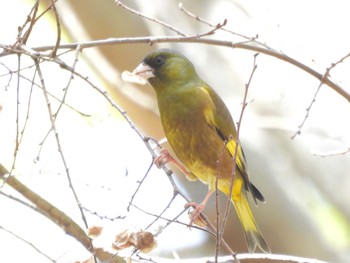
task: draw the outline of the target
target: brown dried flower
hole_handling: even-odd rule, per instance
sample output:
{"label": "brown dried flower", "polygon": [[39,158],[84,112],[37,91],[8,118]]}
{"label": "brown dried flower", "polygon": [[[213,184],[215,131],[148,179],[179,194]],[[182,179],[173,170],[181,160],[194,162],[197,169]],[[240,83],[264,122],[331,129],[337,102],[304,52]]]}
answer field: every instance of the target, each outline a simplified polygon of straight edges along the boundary
{"label": "brown dried flower", "polygon": [[134,232],[128,229],[126,229],[118,234],[115,238],[115,242],[111,246],[116,250],[121,250],[132,246],[137,249],[144,253],[150,252],[152,250],[157,246],[156,242],[152,233],[146,231],[140,230],[136,232]]}

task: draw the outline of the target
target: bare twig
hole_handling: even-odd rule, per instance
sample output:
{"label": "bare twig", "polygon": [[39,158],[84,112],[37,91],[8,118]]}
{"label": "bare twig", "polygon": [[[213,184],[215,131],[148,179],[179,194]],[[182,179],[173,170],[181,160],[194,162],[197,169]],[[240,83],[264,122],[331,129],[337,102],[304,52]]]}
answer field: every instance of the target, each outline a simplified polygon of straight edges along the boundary
{"label": "bare twig", "polygon": [[[27,41],[31,33],[35,23],[39,5],[39,0],[37,0],[34,5],[29,14],[27,17],[27,19],[23,25],[22,27],[19,27],[18,38],[14,45],[13,46],[17,45],[18,43],[25,44],[26,44]],[[26,32],[22,35],[24,29],[29,22],[29,26]]]}
{"label": "bare twig", "polygon": [[[48,95],[43,75],[41,71],[40,65],[38,59],[34,59],[35,64],[37,69],[44,95],[46,102],[50,120],[55,137],[58,149],[59,152],[65,169],[68,182],[76,202],[81,215],[81,216],[86,228],[88,228],[88,224],[83,210],[77,194],[73,185],[67,163],[63,152],[55,122],[55,120]],[[93,248],[92,244],[90,244],[90,247]]]}
{"label": "bare twig", "polygon": [[25,239],[21,237],[13,232],[4,228],[5,227],[0,226],[0,229],[6,232],[23,242],[29,246],[33,249],[38,253],[44,257],[48,260],[52,262],[56,262],[57,261],[53,259],[46,254],[33,244],[29,242]]}
{"label": "bare twig", "polygon": [[[67,107],[79,115],[83,116],[84,117],[91,117],[91,115],[89,114],[87,114],[79,110],[68,104],[67,104],[64,100],[63,105]],[[35,86],[36,87],[42,90],[42,88],[40,85],[36,84],[34,80],[35,76],[35,74],[32,79],[30,79],[25,76],[20,74],[20,78],[29,82],[30,82],[33,87]],[[56,101],[61,103],[62,101],[63,100],[59,98],[53,94],[51,92],[47,91],[48,95]],[[16,71],[12,72],[14,73],[18,72]],[[1,75],[0,77],[2,77]]]}
{"label": "bare twig", "polygon": [[[15,147],[13,155],[14,159],[13,157],[12,165],[10,171],[9,176],[11,176],[15,167],[20,144],[20,140],[19,123],[20,100],[20,75],[19,71],[21,63],[21,56],[19,53],[17,56],[17,71],[18,69],[17,77],[17,81],[16,100],[16,132]],[[6,183],[6,179],[4,182]],[[3,186],[2,184],[1,187]]]}
{"label": "bare twig", "polygon": [[236,145],[234,154],[232,158],[233,162],[233,168],[230,189],[230,191],[227,197],[227,201],[226,208],[223,219],[222,228],[220,232],[222,236],[223,235],[225,226],[228,218],[229,210],[229,209],[231,202],[232,195],[235,176],[235,175],[237,168],[237,163],[236,161],[240,142],[239,138],[241,125],[242,123],[244,112],[247,105],[247,100],[248,90],[250,86],[255,72],[257,68],[256,60],[258,55],[258,53],[254,55],[253,66],[249,79],[246,85],[245,86],[245,90],[242,105],[241,111],[239,119],[237,123],[237,131],[235,140]]}
{"label": "bare twig", "polygon": [[53,0],[49,6],[48,4],[48,7],[44,10],[43,11],[40,15],[38,15],[35,22],[36,22],[47,13],[51,10],[53,2],[54,4],[59,0]]}
{"label": "bare twig", "polygon": [[[220,218],[219,199],[219,188],[220,168],[220,160],[217,160],[216,174],[215,185],[215,194],[216,214],[216,238],[215,257],[215,262],[218,262],[218,258],[219,256],[221,239],[220,226]],[[225,145],[222,146],[225,147]]]}
{"label": "bare twig", "polygon": [[[70,77],[66,86],[63,90],[64,90],[64,93],[62,99],[58,100],[60,101],[60,104],[57,110],[54,115],[55,120],[57,118],[60,111],[63,105],[65,105],[65,102],[69,87],[74,78],[74,74],[72,72],[70,76]],[[80,47],[79,45],[76,49],[75,58],[73,63],[71,67],[73,71],[74,71],[77,64],[80,51]]]}
{"label": "bare twig", "polygon": [[156,23],[161,25],[170,30],[175,32],[179,35],[181,36],[185,36],[187,35],[180,30],[166,23],[155,18],[150,17],[144,14],[143,13],[133,9],[128,6],[127,6],[120,1],[119,0],[115,0],[115,3],[119,6],[130,12],[148,20]]}
{"label": "bare twig", "polygon": [[51,0],[51,6],[54,13],[56,24],[57,34],[55,46],[53,50],[51,55],[52,57],[56,57],[58,48],[59,48],[60,43],[61,39],[61,30],[60,19],[57,11],[56,6],[55,4],[56,0]]}
{"label": "bare twig", "polygon": [[12,71],[9,67],[4,64],[5,63],[0,62],[0,65],[4,67],[9,72],[2,75],[0,75],[0,78],[4,76],[9,75],[9,78],[6,85],[5,84],[4,88],[6,92],[8,88],[9,87],[12,80],[13,74],[16,73]]}
{"label": "bare twig", "polygon": [[[13,201],[17,202],[22,205],[39,213],[41,213],[41,211],[35,206],[11,194],[6,193],[2,191],[0,191],[0,195],[1,195]],[[0,175],[0,177],[3,181],[4,179],[7,180],[5,179],[7,178],[2,175]]]}
{"label": "bare twig", "polygon": [[[218,260],[221,244],[223,241],[224,243],[224,247],[227,246],[223,238],[223,232],[225,221],[221,222],[221,228],[220,225],[220,219],[219,198],[219,192],[218,185],[220,178],[220,168],[221,170],[220,161],[222,159],[224,155],[227,150],[226,145],[226,141],[222,146],[221,151],[221,155],[217,163],[216,172],[217,170],[216,179],[215,203],[216,205],[216,241],[215,258],[216,262]],[[236,262],[239,262],[236,257],[236,253],[231,250],[229,247],[228,251],[233,257]],[[231,208],[229,204],[228,209]]]}
{"label": "bare twig", "polygon": [[112,221],[124,219],[127,217],[125,216],[118,216],[112,217],[105,215],[101,216],[98,212],[94,211],[92,211],[92,210],[85,207],[82,207],[82,209],[92,215],[96,216],[101,219],[106,219],[110,221]]}
{"label": "bare twig", "polygon": [[138,185],[136,189],[131,197],[130,201],[129,202],[129,206],[128,204],[127,211],[131,210],[130,209],[130,207],[133,203],[133,201],[136,195],[141,187],[141,186],[148,175],[150,171],[153,166],[154,162],[153,163],[154,159],[153,157],[151,163],[148,168],[149,169],[147,169],[145,174],[141,180],[141,181],[138,182]]}
{"label": "bare twig", "polygon": [[296,136],[301,134],[301,131],[308,118],[312,107],[316,100],[316,98],[321,88],[325,82],[326,80],[330,78],[330,71],[334,68],[339,64],[349,57],[350,57],[350,53],[348,53],[336,62],[331,64],[331,66],[327,68],[322,78],[321,79],[316,91],[309,105],[306,109],[306,113],[303,120],[299,126],[298,124],[298,129],[291,137],[291,139],[295,139]]}
{"label": "bare twig", "polygon": [[[294,140],[296,136],[301,134],[301,131],[309,116],[311,109],[313,105],[316,101],[316,98],[319,92],[321,87],[323,84],[323,80],[321,80],[321,81],[315,92],[313,97],[309,105],[306,109],[306,113],[303,120],[299,126],[298,124],[298,129],[291,137],[292,140]],[[323,75],[326,76],[326,75],[327,74]],[[328,78],[328,73],[327,76]]]}
{"label": "bare twig", "polygon": [[348,149],[342,150],[338,150],[326,152],[314,151],[310,152],[314,155],[320,157],[329,157],[336,156],[345,155],[349,153],[350,153],[350,147],[346,148]]}
{"label": "bare twig", "polygon": [[[216,25],[211,23],[186,9],[183,5],[184,4],[180,2],[178,6],[179,6],[180,10],[190,17],[210,27],[216,28],[218,26]],[[261,43],[256,41],[256,40],[258,37],[259,36],[252,37],[248,37],[242,34],[237,33],[222,26],[223,27],[220,27],[221,30],[229,33],[240,37],[247,40],[248,41],[254,41],[254,42],[259,44],[260,45],[267,47],[267,46]],[[226,25],[228,23],[225,23],[225,24]],[[224,20],[226,21],[226,19]]]}
{"label": "bare twig", "polygon": [[[170,208],[171,205],[175,199],[177,195],[177,193],[174,193],[174,194],[166,206],[163,210],[162,212],[157,215],[156,214],[155,220],[150,223],[145,229],[147,230],[149,228],[156,222],[161,218],[166,211],[166,210]],[[172,219],[173,220],[168,221],[166,225],[162,227],[162,231],[167,227],[173,222],[177,220],[187,209],[183,209],[179,214]]]}
{"label": "bare twig", "polygon": [[[61,109],[63,105],[67,105],[65,102],[66,97],[68,92],[69,87],[73,79],[73,73],[72,73],[65,88],[64,89],[64,94],[62,98],[60,99],[56,98],[58,97],[53,96],[58,102],[59,100],[59,106],[55,113],[51,116],[53,116],[54,123],[55,122]],[[44,138],[40,143],[39,145],[40,145],[37,157],[34,159],[39,160],[40,158],[40,154],[46,140],[50,134],[53,130],[53,126],[51,126],[49,130],[46,134]],[[79,45],[76,49],[75,59],[71,68],[73,72],[75,68],[78,61],[79,51],[80,53],[80,49]],[[69,107],[77,112],[83,116],[88,116],[76,110],[69,106],[67,107]],[[52,96],[48,91],[43,89],[44,88],[40,86],[41,90],[42,88],[44,93],[45,91],[47,95],[51,95]],[[59,58],[56,58],[56,60],[59,60]],[[31,82],[34,83],[34,80]]]}
{"label": "bare twig", "polygon": [[[30,88],[28,100],[27,105],[27,111],[23,126],[20,133],[19,132],[19,107],[20,103],[19,98],[19,92],[20,92],[19,88],[17,88],[17,92],[16,119],[16,145],[15,150],[13,163],[10,171],[10,175],[12,174],[13,170],[15,167],[15,163],[17,159],[17,153],[19,149],[20,144],[22,143],[23,137],[24,134],[26,129],[29,117],[31,101],[33,88],[34,79],[36,75],[35,71],[33,77],[31,84],[32,83]],[[19,86],[20,81],[18,77],[17,82]],[[20,74],[18,71],[18,76],[20,76]],[[20,59],[18,62],[20,63]]]}

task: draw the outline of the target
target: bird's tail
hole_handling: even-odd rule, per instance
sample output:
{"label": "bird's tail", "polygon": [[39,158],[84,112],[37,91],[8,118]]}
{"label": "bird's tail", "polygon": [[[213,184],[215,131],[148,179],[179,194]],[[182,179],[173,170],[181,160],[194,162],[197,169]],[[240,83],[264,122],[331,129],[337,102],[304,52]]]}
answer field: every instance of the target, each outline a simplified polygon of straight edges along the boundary
{"label": "bird's tail", "polygon": [[266,253],[271,253],[269,248],[258,227],[255,221],[252,213],[245,193],[242,190],[238,198],[232,198],[233,203],[246,236],[248,247],[249,252],[252,253],[255,251],[256,247],[258,247]]}

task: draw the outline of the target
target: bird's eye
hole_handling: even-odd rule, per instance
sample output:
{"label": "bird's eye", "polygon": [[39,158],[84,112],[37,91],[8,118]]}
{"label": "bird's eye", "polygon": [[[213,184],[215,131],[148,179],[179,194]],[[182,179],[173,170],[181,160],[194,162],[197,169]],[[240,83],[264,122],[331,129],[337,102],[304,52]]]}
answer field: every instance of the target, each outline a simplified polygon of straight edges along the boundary
{"label": "bird's eye", "polygon": [[166,59],[162,56],[157,56],[155,60],[155,61],[158,66],[163,64],[165,60]]}

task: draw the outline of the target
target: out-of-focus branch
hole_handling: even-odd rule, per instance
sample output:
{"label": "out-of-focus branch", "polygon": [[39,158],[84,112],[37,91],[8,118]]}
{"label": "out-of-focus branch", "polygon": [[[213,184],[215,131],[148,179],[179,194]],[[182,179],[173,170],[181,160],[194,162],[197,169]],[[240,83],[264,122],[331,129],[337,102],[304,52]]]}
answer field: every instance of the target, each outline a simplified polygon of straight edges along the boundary
{"label": "out-of-focus branch", "polygon": [[7,185],[8,185],[19,193],[35,205],[40,213],[44,215],[61,228],[69,235],[73,237],[79,241],[85,248],[91,252],[93,251],[91,247],[90,239],[87,236],[84,230],[77,224],[68,216],[29,188],[22,183],[14,176],[4,177],[9,173],[0,163],[0,179],[5,180]]}
{"label": "out-of-focus branch", "polygon": [[[242,262],[240,263],[249,262],[254,262],[258,260],[261,262],[275,262],[282,263],[280,262],[297,263],[301,263],[299,262],[308,263],[326,263],[328,262],[309,258],[292,256],[288,255],[272,254],[263,254],[259,253],[249,254],[243,253],[241,254],[237,254],[237,258]],[[205,257],[200,258],[180,259],[182,260],[176,259],[169,259],[153,257],[151,262],[174,263],[180,262],[183,263],[201,263],[205,262],[210,263],[214,263],[216,259]],[[232,258],[229,256],[222,256],[218,258],[217,263],[225,263],[232,262]],[[148,260],[136,260],[132,262],[144,263],[148,263]]]}
{"label": "out-of-focus branch", "polygon": [[55,47],[52,51],[52,57],[56,57],[58,48],[61,40],[61,27],[60,20],[56,7],[55,2],[56,2],[55,0],[51,0],[51,7],[54,13],[56,24],[57,31],[57,35],[56,40]]}
{"label": "out-of-focus branch", "polygon": [[301,134],[301,131],[306,121],[309,116],[311,109],[314,104],[316,100],[316,98],[321,88],[325,82],[325,80],[329,78],[330,76],[330,71],[334,68],[339,64],[345,62],[343,61],[350,57],[350,53],[348,53],[336,62],[331,64],[331,66],[327,68],[321,80],[320,81],[319,85],[309,105],[306,109],[306,113],[303,120],[299,126],[298,124],[298,129],[291,137],[291,139],[294,139],[296,136]]}
{"label": "out-of-focus branch", "polygon": [[341,150],[337,150],[325,152],[319,151],[311,151],[312,154],[319,157],[326,157],[337,156],[344,155],[350,153],[350,147],[347,147],[347,149]]}
{"label": "out-of-focus branch", "polygon": [[37,247],[31,243],[19,236],[13,232],[6,229],[1,226],[0,227],[1,230],[6,232],[11,235],[20,240],[29,246],[33,249],[38,253],[44,257],[48,260],[54,263],[57,262],[54,259],[47,255]]}
{"label": "out-of-focus branch", "polygon": [[[216,25],[209,22],[195,14],[186,9],[183,5],[183,3],[179,3],[179,9],[185,14],[190,17],[210,27],[215,28],[216,26]],[[256,38],[257,40],[257,36],[252,37],[248,37],[244,35],[237,33],[224,27],[222,27],[221,30],[227,32],[231,34],[242,38],[247,40],[248,41],[253,41],[257,43]],[[267,46],[259,42],[259,45],[266,46],[267,48]]]}
{"label": "out-of-focus branch", "polygon": [[110,258],[107,262],[120,263],[125,262],[123,258],[119,257],[108,252],[96,249],[92,247],[91,239],[87,235],[85,231],[77,224],[66,214],[50,203],[22,183],[14,176],[10,176],[6,177],[9,173],[5,167],[0,163],[0,180],[4,180],[8,186],[9,186],[35,205],[37,211],[49,219],[55,224],[61,228],[65,233],[74,238],[86,248],[90,252],[98,258]]}
{"label": "out-of-focus branch", "polygon": [[166,23],[155,18],[150,17],[144,14],[143,13],[133,9],[128,6],[124,4],[120,1],[119,0],[115,0],[115,3],[119,6],[132,13],[136,15],[151,21],[161,25],[167,28],[172,31],[176,32],[177,34],[182,36],[186,36],[186,34],[180,30]]}

